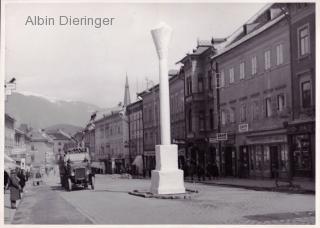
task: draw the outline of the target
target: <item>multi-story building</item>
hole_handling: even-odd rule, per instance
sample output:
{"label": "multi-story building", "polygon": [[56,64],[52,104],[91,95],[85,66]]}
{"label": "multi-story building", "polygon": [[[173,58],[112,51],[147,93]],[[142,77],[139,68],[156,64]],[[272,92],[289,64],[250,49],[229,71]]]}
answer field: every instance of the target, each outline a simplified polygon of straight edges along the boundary
{"label": "multi-story building", "polygon": [[171,137],[172,143],[178,145],[178,165],[181,169],[185,167],[186,159],[186,155],[185,126],[185,122],[184,99],[184,73],[182,67],[181,71],[172,71],[172,69],[169,73],[169,83],[170,105],[170,111],[171,133]]}
{"label": "multi-story building", "polygon": [[111,114],[105,115],[102,118],[95,121],[95,145],[96,153],[95,155],[96,159],[105,163],[105,169],[107,173],[119,173],[123,172],[130,166],[129,157],[128,121],[125,115],[124,109],[121,109],[117,111],[112,111]]}
{"label": "multi-story building", "polygon": [[92,129],[87,129],[89,130],[85,131],[84,140],[85,147],[89,149],[89,153],[92,161],[96,161],[95,154],[95,130],[94,128]]}
{"label": "multi-story building", "polygon": [[288,128],[290,152],[292,175],[302,177],[315,177],[315,106],[316,102],[315,97],[315,71],[316,73],[315,64],[316,53],[315,42],[315,3],[288,3],[287,8],[289,11],[289,15],[288,19],[290,23],[291,39],[292,83],[292,119],[288,124]]}
{"label": "multi-story building", "polygon": [[14,146],[15,132],[14,123],[15,125],[15,119],[8,114],[6,112],[5,117],[5,154],[9,156],[11,155],[12,150]]}
{"label": "multi-story building", "polygon": [[[144,138],[143,136],[144,164],[147,175],[151,176],[151,170],[155,169],[155,145],[160,144],[160,130],[159,85],[157,84],[137,95],[142,98],[143,112],[143,128]],[[178,144],[178,155],[179,167],[182,168],[185,161],[185,139],[184,141],[185,130],[184,99],[183,95],[184,89],[183,73],[173,70],[169,70],[169,82],[170,104],[171,139],[173,144]]]}
{"label": "multi-story building", "polygon": [[28,134],[30,130],[26,124],[22,124],[17,128],[15,128],[14,145],[10,155],[22,169],[29,169],[31,164],[31,140]]}
{"label": "multi-story building", "polygon": [[117,110],[111,111],[112,113],[104,114],[94,122],[95,128],[95,157],[97,161],[104,162],[104,170],[108,173],[120,173],[124,172],[130,168],[129,149],[129,122],[126,113],[126,108],[130,102],[130,95],[129,90],[128,79],[126,76],[125,92],[123,106],[120,105]]}
{"label": "multi-story building", "polygon": [[208,164],[218,161],[219,159],[214,141],[210,140],[215,137],[217,130],[214,116],[216,116],[216,105],[214,79],[212,73],[212,68],[210,59],[211,55],[215,53],[216,49],[226,39],[213,39],[210,41],[202,41],[198,40],[196,50],[195,48],[191,54],[188,54],[178,62],[183,64],[182,72],[184,79],[184,93],[185,105],[184,109],[185,113],[186,149],[187,165],[188,169],[192,169],[194,174],[196,172],[204,176]]}
{"label": "multi-story building", "polygon": [[156,162],[155,157],[155,145],[160,144],[160,133],[159,114],[160,116],[159,109],[159,85],[153,85],[152,87],[137,95],[142,98],[143,106],[143,148],[144,154],[143,159],[145,170],[146,175],[151,176],[151,170],[155,169]]}
{"label": "multi-story building", "polygon": [[48,132],[47,135],[52,138],[53,142],[54,143],[53,148],[55,159],[57,161],[59,160],[60,156],[63,156],[64,152],[64,145],[70,141],[71,140],[71,136],[65,132],[60,129],[56,130],[58,131],[52,132]]}
{"label": "multi-story building", "polygon": [[53,150],[54,146],[54,142],[53,141],[43,130],[38,130],[40,131],[34,131],[29,134],[31,138],[31,154],[32,166],[35,167],[39,167],[45,169],[46,171],[47,172],[51,170],[55,167],[55,158]]}
{"label": "multi-story building", "polygon": [[130,164],[132,164],[132,173],[140,175],[143,174],[143,168],[144,170],[143,163],[143,119],[142,115],[143,109],[143,104],[142,100],[139,100],[133,103],[132,103],[127,106],[127,113],[129,124],[129,156]]}
{"label": "multi-story building", "polygon": [[215,54],[212,59],[219,81],[217,89],[220,98],[218,102],[217,110],[220,110],[220,128],[222,149],[221,150],[221,171],[223,175],[246,177],[275,177],[274,170],[280,170],[280,174],[285,176],[290,173],[289,156],[289,151],[286,124],[290,119],[292,108],[291,74],[290,63],[290,36],[288,22],[279,4],[269,4],[255,15],[226,42],[224,47]]}

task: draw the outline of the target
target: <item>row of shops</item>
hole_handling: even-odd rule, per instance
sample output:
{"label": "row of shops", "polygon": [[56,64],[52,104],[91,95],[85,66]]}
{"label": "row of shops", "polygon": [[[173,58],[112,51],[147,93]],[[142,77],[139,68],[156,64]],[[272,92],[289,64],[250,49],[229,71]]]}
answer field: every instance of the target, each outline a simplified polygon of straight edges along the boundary
{"label": "row of shops", "polygon": [[196,143],[192,142],[188,144],[188,149],[186,155],[186,160],[189,167],[196,166],[200,166],[197,170],[203,170],[201,174],[206,175],[208,164],[215,163],[219,168],[220,176],[231,176],[243,178],[274,178],[277,174],[281,177],[300,177],[313,179],[315,176],[315,122],[310,122],[301,124],[293,124],[287,127],[287,128],[241,134],[228,134],[228,138],[224,141],[220,141],[221,149],[220,153],[218,143],[200,142]]}

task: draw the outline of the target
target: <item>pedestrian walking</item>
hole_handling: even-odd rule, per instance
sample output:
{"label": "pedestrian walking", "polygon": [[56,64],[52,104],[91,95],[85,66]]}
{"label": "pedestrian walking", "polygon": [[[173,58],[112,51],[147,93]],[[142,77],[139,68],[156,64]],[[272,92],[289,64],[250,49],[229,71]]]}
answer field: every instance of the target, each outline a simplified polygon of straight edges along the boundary
{"label": "pedestrian walking", "polygon": [[22,193],[25,186],[26,178],[23,170],[20,170],[17,175],[17,177],[19,178],[19,182],[21,189],[21,191]]}
{"label": "pedestrian walking", "polygon": [[19,183],[19,179],[16,174],[16,170],[11,170],[10,176],[9,179],[10,198],[11,203],[11,207],[12,209],[16,209],[16,201],[20,199],[21,199],[21,197],[20,193],[21,187]]}
{"label": "pedestrian walking", "polygon": [[9,175],[7,171],[5,169],[4,172],[4,190],[6,190],[9,180]]}

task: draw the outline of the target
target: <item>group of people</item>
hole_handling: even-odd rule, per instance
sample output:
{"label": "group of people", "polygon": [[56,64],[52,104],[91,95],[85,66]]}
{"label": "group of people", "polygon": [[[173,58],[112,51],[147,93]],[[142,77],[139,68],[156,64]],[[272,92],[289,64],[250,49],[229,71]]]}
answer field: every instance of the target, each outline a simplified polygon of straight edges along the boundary
{"label": "group of people", "polygon": [[12,209],[16,209],[16,201],[21,199],[21,193],[22,193],[26,183],[28,181],[29,175],[27,171],[27,173],[22,169],[17,168],[15,169],[10,170],[10,176],[6,170],[4,172],[4,186],[5,190],[8,189],[10,190],[10,195],[11,207]]}
{"label": "group of people", "polygon": [[191,180],[194,180],[194,176],[196,176],[200,182],[201,178],[204,181],[206,176],[209,179],[214,179],[219,177],[219,168],[216,163],[217,162],[211,162],[205,167],[202,166],[194,162],[190,162],[190,165],[186,164],[181,168],[184,170],[184,176],[187,177],[191,177]]}

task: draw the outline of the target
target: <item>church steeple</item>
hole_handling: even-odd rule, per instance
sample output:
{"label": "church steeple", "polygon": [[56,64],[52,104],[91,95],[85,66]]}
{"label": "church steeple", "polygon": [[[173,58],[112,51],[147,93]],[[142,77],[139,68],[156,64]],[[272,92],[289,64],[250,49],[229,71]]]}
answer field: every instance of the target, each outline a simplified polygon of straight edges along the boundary
{"label": "church steeple", "polygon": [[124,107],[125,107],[131,103],[130,96],[129,85],[128,80],[128,76],[126,72],[126,79],[125,88],[124,101],[123,103]]}

